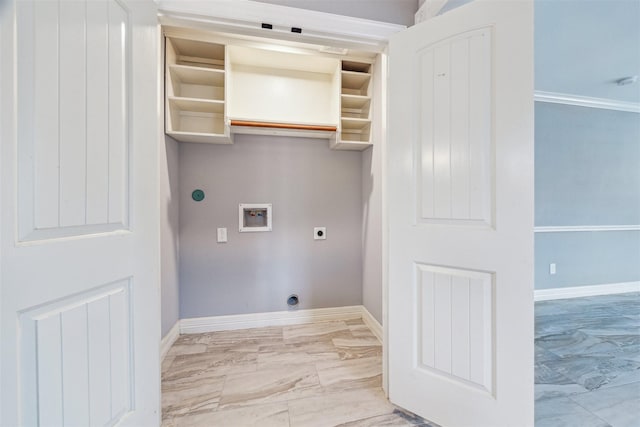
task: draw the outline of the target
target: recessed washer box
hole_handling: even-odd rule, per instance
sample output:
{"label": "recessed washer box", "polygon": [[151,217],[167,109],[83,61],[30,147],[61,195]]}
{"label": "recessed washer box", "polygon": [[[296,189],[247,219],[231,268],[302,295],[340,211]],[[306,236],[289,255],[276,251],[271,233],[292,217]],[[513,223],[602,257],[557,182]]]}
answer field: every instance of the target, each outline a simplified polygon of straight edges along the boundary
{"label": "recessed washer box", "polygon": [[257,232],[272,231],[272,204],[239,204],[239,232]]}

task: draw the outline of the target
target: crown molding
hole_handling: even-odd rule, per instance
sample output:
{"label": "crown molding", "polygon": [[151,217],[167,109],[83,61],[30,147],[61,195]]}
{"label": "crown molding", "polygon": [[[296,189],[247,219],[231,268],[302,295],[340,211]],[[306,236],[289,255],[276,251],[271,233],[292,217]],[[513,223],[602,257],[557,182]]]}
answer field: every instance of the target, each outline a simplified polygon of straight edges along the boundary
{"label": "crown molding", "polygon": [[[380,53],[385,49],[390,36],[406,28],[401,25],[283,6],[246,0],[217,0],[212,2],[193,0],[156,0],[161,25],[184,26],[201,29],[210,29],[249,36],[270,38],[305,43],[321,44]],[[270,24],[274,27],[269,30],[261,29],[262,22]],[[302,33],[291,33],[291,27],[302,28]]]}
{"label": "crown molding", "polygon": [[640,113],[640,103],[621,101],[609,99],[590,97],[553,92],[535,91],[534,94],[534,100],[538,102],[552,103],[579,106],[583,107],[604,109],[637,113]]}
{"label": "crown molding", "polygon": [[534,227],[534,233],[574,232],[582,232],[605,231],[640,231],[640,225],[582,225],[578,226],[538,226]]}

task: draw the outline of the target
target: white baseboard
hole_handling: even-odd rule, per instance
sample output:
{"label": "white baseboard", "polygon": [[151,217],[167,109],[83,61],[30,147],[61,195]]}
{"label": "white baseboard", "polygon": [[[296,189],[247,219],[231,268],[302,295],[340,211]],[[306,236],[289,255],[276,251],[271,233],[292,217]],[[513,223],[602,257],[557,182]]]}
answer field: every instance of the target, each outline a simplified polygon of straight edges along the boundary
{"label": "white baseboard", "polygon": [[184,334],[232,330],[253,328],[271,326],[279,326],[300,324],[334,320],[343,320],[363,317],[363,306],[349,306],[342,307],[286,311],[259,313],[181,319],[180,324],[180,333]]}
{"label": "white baseboard", "polygon": [[369,328],[378,339],[381,343],[383,340],[383,332],[381,324],[373,317],[366,307],[362,306],[362,320]]}
{"label": "white baseboard", "polygon": [[174,325],[166,335],[162,338],[160,348],[160,353],[161,361],[163,360],[171,347],[176,341],[180,334],[180,325],[181,321],[178,319]]}
{"label": "white baseboard", "polygon": [[640,292],[640,281],[630,282],[608,284],[560,288],[534,290],[534,300],[537,301],[574,298],[581,297],[624,293],[633,292]]}

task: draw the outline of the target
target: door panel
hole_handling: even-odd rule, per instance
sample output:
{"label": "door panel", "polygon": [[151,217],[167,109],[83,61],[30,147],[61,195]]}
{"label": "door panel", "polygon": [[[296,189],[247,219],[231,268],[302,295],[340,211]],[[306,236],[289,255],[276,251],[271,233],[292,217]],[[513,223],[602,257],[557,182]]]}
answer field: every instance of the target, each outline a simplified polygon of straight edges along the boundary
{"label": "door panel", "polygon": [[417,98],[418,132],[421,137],[417,147],[416,160],[421,163],[416,168],[418,181],[416,186],[419,203],[418,222],[469,225],[492,225],[493,191],[491,177],[492,148],[490,131],[491,111],[490,93],[491,89],[491,28],[485,28],[464,33],[424,48],[417,52],[417,75],[423,76]]}
{"label": "door panel", "polygon": [[388,157],[389,245],[388,323],[389,331],[389,397],[394,403],[442,425],[469,426],[533,425],[533,11],[531,2],[501,2],[477,0],[393,36],[389,46],[389,132]]}
{"label": "door panel", "polygon": [[159,208],[157,175],[158,113],[158,34],[156,8],[152,1],[97,0],[43,1],[28,0],[4,2],[1,18],[3,56],[0,63],[2,178],[1,304],[2,362],[0,425],[159,425]]}
{"label": "door panel", "polygon": [[416,312],[420,317],[417,321],[419,342],[416,346],[417,354],[417,367],[427,373],[439,375],[468,386],[473,386],[491,395],[493,391],[493,323],[492,312],[493,276],[487,273],[420,264],[416,264],[417,285]]}
{"label": "door panel", "polygon": [[17,59],[17,80],[20,96],[18,100],[18,136],[20,140],[18,168],[20,190],[18,194],[20,241],[30,241],[108,231],[128,228],[128,190],[129,114],[127,100],[130,95],[128,76],[131,65],[131,35],[128,29],[131,11],[116,0],[105,1],[19,2],[16,17],[18,24],[17,48],[20,53]]}

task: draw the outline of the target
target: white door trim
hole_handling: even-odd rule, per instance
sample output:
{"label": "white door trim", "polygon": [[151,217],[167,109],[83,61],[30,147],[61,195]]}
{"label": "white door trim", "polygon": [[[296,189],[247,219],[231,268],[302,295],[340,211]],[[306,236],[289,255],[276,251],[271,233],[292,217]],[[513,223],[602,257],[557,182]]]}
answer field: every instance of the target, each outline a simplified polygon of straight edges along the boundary
{"label": "white door trim", "polygon": [[180,320],[177,320],[173,326],[166,335],[162,338],[160,348],[160,360],[163,361],[172,345],[173,345],[178,338],[180,334]]}
{"label": "white door trim", "polygon": [[628,282],[605,284],[557,288],[543,289],[538,289],[534,291],[534,301],[540,301],[575,298],[593,296],[606,295],[610,295],[633,292],[640,292],[640,281]]}
{"label": "white door trim", "polygon": [[186,334],[221,331],[256,328],[262,327],[292,325],[318,322],[323,321],[332,321],[361,318],[363,306],[352,306],[298,310],[229,315],[180,319],[180,334]]}

